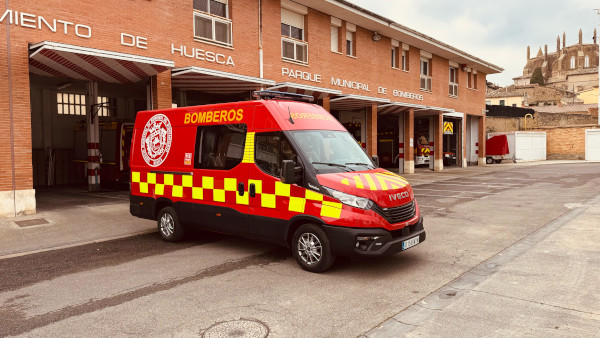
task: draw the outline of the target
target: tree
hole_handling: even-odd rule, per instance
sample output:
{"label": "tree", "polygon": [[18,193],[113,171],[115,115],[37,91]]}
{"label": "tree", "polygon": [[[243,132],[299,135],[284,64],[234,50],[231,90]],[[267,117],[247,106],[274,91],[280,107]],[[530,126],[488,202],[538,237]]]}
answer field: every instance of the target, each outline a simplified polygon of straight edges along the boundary
{"label": "tree", "polygon": [[532,75],[530,79],[530,84],[537,84],[541,86],[542,86],[545,84],[544,77],[543,78],[541,67],[536,67],[534,70]]}

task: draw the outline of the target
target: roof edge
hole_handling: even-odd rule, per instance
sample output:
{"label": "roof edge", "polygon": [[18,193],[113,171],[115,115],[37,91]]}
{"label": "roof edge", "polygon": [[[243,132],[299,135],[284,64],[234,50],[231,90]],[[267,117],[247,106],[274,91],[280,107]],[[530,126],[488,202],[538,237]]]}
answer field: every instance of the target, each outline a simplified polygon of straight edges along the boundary
{"label": "roof edge", "polygon": [[412,36],[425,42],[449,51],[474,62],[480,65],[500,73],[505,69],[474,56],[459,49],[442,42],[432,37],[417,31],[366,9],[345,0],[325,0],[330,3],[334,2],[351,8],[362,13],[364,15],[368,17],[381,24],[385,23],[391,28]]}

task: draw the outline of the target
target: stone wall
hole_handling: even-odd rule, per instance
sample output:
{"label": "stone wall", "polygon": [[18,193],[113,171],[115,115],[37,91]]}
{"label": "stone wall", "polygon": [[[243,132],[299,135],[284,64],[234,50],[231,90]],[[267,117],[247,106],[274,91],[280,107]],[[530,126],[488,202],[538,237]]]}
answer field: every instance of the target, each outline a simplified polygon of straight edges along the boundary
{"label": "stone wall", "polygon": [[530,117],[512,117],[486,116],[487,124],[487,132],[502,132],[528,130],[532,128],[563,127],[586,125],[593,125],[598,123],[598,114],[597,109],[590,109],[590,113],[555,113],[535,112],[533,119]]}

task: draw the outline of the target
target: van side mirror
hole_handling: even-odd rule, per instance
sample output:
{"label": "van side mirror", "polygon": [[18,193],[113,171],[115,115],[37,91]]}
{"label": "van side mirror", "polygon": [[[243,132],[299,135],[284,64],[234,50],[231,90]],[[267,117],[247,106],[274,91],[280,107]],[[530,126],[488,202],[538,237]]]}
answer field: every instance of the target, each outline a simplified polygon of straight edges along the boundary
{"label": "van side mirror", "polygon": [[294,161],[290,160],[283,160],[282,162],[281,179],[283,183],[288,184],[294,184],[295,182],[295,165]]}
{"label": "van side mirror", "polygon": [[379,167],[379,159],[377,155],[372,155],[371,158],[372,161],[375,166],[375,167]]}

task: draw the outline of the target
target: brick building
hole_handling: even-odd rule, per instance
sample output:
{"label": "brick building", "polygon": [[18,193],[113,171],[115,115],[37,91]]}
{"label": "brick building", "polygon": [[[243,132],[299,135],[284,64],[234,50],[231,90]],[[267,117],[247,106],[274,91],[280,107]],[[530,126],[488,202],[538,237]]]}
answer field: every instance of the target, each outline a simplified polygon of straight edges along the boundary
{"label": "brick building", "polygon": [[[0,217],[35,212],[35,189],[42,186],[87,183],[90,190],[98,189],[100,183],[128,181],[127,158],[131,124],[137,111],[249,99],[253,90],[270,89],[311,95],[345,125],[370,154],[379,154],[383,165],[407,172],[414,171],[416,139],[425,135],[432,155],[431,169],[442,170],[444,151],[457,154],[456,166],[466,166],[468,162],[483,163],[484,149],[478,149],[479,140],[485,138],[485,75],[501,72],[501,68],[409,28],[342,0],[204,0],[182,1],[112,0],[101,2],[65,0],[61,2],[14,0],[2,4],[0,12],[0,130]],[[443,135],[444,123],[452,122],[453,134]]]}

